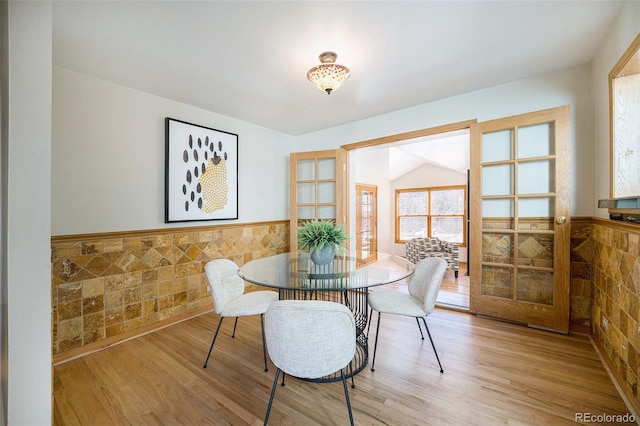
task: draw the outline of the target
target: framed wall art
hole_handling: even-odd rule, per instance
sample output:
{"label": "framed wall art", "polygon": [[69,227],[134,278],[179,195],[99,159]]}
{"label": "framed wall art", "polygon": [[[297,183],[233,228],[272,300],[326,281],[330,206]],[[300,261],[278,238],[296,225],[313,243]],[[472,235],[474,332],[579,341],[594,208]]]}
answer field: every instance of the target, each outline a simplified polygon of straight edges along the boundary
{"label": "framed wall art", "polygon": [[165,125],[165,223],[173,222],[238,219],[238,135],[166,117]]}

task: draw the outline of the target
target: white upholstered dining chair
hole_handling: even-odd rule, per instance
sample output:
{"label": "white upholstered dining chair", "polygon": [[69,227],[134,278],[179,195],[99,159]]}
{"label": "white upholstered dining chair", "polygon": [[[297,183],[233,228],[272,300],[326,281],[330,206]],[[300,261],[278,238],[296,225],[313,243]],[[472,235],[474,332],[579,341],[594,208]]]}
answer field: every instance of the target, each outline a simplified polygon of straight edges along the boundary
{"label": "white upholstered dining chair", "polygon": [[388,290],[374,289],[368,296],[368,303],[371,309],[369,326],[371,322],[371,315],[374,311],[378,311],[378,317],[371,370],[375,371],[374,367],[380,329],[381,313],[415,317],[423,340],[424,336],[419,319],[422,319],[441,371],[444,372],[425,318],[434,311],[437,296],[439,291],[448,265],[446,260],[436,257],[421,259],[416,266],[414,274],[409,278],[408,289],[408,294],[395,290]]}
{"label": "white upholstered dining chair", "polygon": [[277,368],[270,398],[264,422],[267,426],[280,372],[302,379],[317,379],[340,371],[351,425],[354,423],[344,369],[351,361],[355,353],[356,345],[356,327],[352,312],[344,305],[335,302],[310,300],[281,300],[271,304],[266,314],[265,327],[266,342],[271,360]]}
{"label": "white upholstered dining chair", "polygon": [[264,314],[272,302],[278,300],[279,296],[276,291],[257,291],[245,293],[245,286],[244,281],[237,273],[238,267],[233,261],[226,259],[215,259],[208,262],[205,266],[205,270],[210,286],[215,312],[221,316],[217,327],[206,359],[203,368],[206,368],[223,321],[224,317],[235,317],[235,321],[232,336],[234,338],[239,316],[260,315],[261,328],[265,371],[268,371],[266,353],[264,326]]}

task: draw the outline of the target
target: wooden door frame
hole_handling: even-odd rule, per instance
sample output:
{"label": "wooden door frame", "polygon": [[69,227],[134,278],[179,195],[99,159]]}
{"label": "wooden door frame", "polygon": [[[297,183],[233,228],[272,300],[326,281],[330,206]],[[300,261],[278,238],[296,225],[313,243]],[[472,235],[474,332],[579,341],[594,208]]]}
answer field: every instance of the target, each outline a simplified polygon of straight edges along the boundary
{"label": "wooden door frame", "polygon": [[384,145],[416,138],[424,137],[461,130],[467,130],[478,121],[474,119],[475,120],[467,120],[434,127],[427,128],[386,136],[343,145],[339,148],[349,151],[361,148]]}

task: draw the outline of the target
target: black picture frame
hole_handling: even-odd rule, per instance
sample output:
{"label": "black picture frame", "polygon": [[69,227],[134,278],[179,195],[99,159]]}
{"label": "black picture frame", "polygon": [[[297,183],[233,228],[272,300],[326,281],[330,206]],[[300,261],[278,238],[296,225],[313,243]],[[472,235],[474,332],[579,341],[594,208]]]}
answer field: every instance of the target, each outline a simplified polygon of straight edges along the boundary
{"label": "black picture frame", "polygon": [[166,117],[165,122],[165,223],[177,222],[238,219],[238,135],[236,134]]}

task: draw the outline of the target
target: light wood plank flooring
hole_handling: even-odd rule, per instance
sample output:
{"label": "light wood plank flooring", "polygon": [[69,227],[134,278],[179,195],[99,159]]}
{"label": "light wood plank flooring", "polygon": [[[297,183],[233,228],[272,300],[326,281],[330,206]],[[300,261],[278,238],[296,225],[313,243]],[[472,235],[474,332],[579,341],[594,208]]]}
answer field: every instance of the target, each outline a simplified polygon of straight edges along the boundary
{"label": "light wood plank flooring", "polygon": [[[363,425],[575,425],[575,413],[624,414],[629,411],[613,384],[587,336],[561,335],[473,316],[466,313],[437,309],[428,319],[445,372],[440,374],[428,339],[421,341],[415,319],[383,315],[375,373],[367,368],[356,376],[356,389],[349,388],[355,423]],[[54,367],[54,425],[262,425],[276,368],[269,362],[269,372],[264,372],[258,318],[240,318],[235,339],[230,337],[234,321],[227,319],[223,326],[207,369],[201,368],[217,322],[217,315],[210,313]],[[270,420],[271,425],[340,425],[349,424],[341,383],[315,384],[287,377],[287,386],[278,388]],[[375,314],[370,337],[371,350],[375,334]]]}
{"label": "light wood plank flooring", "polygon": [[469,310],[469,294],[470,290],[469,277],[467,274],[467,264],[463,262],[460,262],[459,269],[459,275],[456,279],[454,271],[448,270],[446,271],[437,300],[438,304],[458,309]]}

